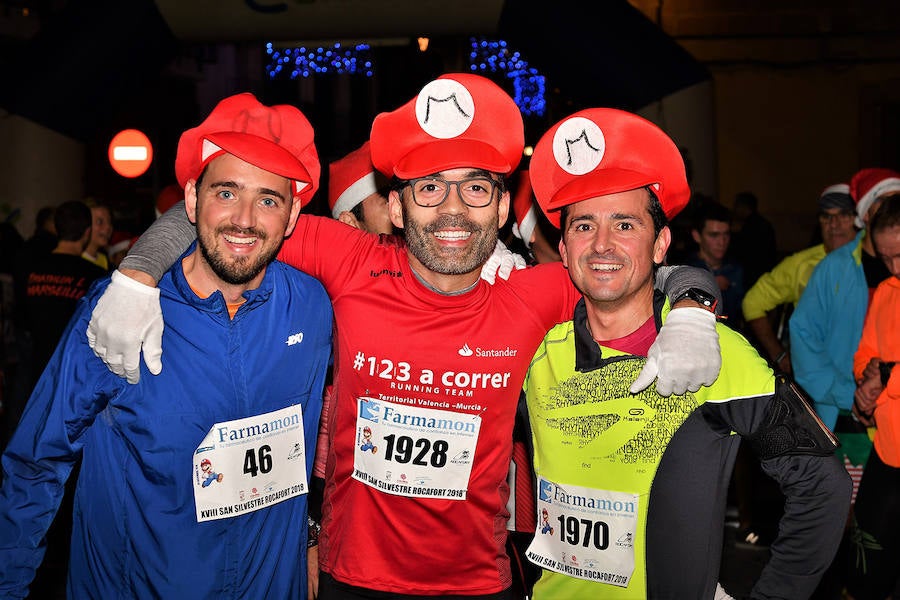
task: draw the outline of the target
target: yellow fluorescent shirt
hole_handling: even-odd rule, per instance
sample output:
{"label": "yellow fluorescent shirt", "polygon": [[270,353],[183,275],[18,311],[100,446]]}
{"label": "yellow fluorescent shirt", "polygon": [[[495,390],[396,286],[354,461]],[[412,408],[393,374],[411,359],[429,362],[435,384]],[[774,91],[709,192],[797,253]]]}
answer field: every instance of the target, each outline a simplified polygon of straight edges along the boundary
{"label": "yellow fluorescent shirt", "polygon": [[826,254],[823,243],[788,256],[770,271],[762,275],[745,295],[742,305],[744,316],[747,321],[763,317],[770,311],[782,304],[790,303],[796,305],[814,269]]}

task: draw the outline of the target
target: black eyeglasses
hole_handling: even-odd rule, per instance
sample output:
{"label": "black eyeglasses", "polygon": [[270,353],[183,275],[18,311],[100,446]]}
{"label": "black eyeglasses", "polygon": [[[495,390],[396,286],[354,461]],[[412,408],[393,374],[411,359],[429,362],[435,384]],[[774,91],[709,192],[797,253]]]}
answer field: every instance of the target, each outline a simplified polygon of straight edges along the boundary
{"label": "black eyeglasses", "polygon": [[425,177],[409,180],[406,185],[410,186],[414,203],[422,207],[436,207],[443,203],[449,195],[451,187],[455,185],[462,202],[471,208],[478,208],[485,207],[491,204],[495,190],[500,183],[488,176],[479,176],[456,181],[450,181],[437,177]]}
{"label": "black eyeglasses", "polygon": [[851,211],[840,211],[842,212],[834,213],[820,212],[818,216],[821,223],[828,223],[832,221],[839,222],[846,222],[852,219],[856,216],[856,213]]}

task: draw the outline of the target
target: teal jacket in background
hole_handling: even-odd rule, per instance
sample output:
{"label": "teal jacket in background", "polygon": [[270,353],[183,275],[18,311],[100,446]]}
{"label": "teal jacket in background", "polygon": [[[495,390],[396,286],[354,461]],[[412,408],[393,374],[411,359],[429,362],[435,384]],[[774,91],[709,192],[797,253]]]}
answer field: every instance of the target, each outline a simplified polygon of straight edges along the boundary
{"label": "teal jacket in background", "polygon": [[829,428],[834,429],[839,412],[851,409],[856,388],[853,373],[853,358],[859,344],[869,300],[869,291],[861,261],[863,230],[858,233],[855,240],[831,252],[817,265],[791,317],[789,325],[792,363],[795,379],[814,400],[816,411]]}

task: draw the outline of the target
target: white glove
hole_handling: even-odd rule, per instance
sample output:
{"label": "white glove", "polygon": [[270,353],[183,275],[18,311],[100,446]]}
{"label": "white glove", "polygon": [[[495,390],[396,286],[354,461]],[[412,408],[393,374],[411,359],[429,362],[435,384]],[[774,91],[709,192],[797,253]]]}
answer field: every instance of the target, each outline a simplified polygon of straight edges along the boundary
{"label": "white glove", "polygon": [[522,256],[507,249],[503,243],[498,239],[493,253],[483,266],[481,272],[481,278],[490,284],[494,284],[496,275],[501,278],[507,280],[513,270],[526,268],[527,264],[525,260]]}
{"label": "white glove", "polygon": [[657,392],[663,396],[697,391],[702,385],[710,385],[717,379],[721,365],[721,356],[715,315],[705,309],[694,307],[684,307],[671,310],[648,354],[647,362],[630,389],[633,394],[646,388],[657,378]]}
{"label": "white glove", "polygon": [[142,284],[118,271],[113,272],[110,284],[104,292],[93,311],[87,331],[88,342],[96,355],[105,362],[110,370],[117,375],[124,376],[131,385],[138,383],[140,376],[139,362],[142,348],[145,363],[152,374],[156,375],[161,372],[162,336],[164,325],[159,300],[159,289]]}
{"label": "white glove", "polygon": [[714,597],[714,600],[736,600],[727,593],[721,585],[721,584],[717,582],[717,586]]}

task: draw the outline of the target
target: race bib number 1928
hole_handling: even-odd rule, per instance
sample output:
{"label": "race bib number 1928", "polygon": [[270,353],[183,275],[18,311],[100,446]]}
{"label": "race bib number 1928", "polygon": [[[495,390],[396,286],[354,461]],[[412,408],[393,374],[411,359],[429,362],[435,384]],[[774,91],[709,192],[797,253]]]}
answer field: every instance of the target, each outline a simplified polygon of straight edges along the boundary
{"label": "race bib number 1928", "polygon": [[388,493],[412,497],[443,498],[465,500],[482,418],[475,415],[399,404],[365,397],[358,400],[353,478],[367,485]]}

